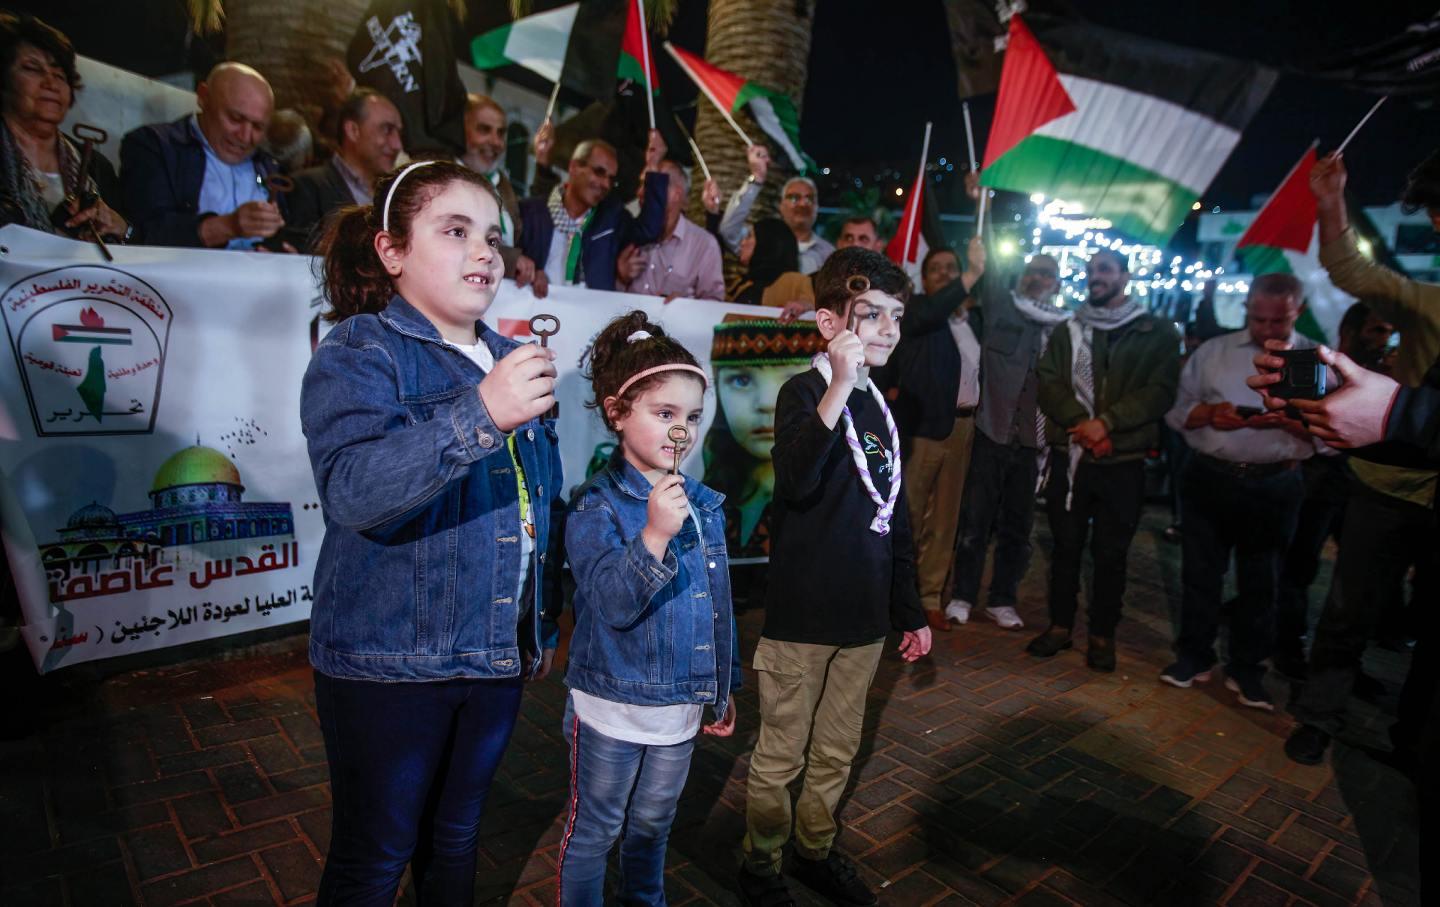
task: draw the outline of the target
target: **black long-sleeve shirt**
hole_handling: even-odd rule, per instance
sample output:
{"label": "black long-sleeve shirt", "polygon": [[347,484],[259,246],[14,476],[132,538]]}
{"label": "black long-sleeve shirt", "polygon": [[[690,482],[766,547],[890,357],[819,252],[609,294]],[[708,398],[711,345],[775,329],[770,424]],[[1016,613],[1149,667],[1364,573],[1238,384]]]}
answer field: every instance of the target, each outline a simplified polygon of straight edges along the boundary
{"label": "black long-sleeve shirt", "polygon": [[[877,640],[893,630],[916,630],[927,623],[918,598],[913,540],[904,492],[897,497],[888,535],[880,535],[869,528],[877,509],[861,482],[845,437],[843,416],[832,430],[818,416],[818,405],[828,387],[823,377],[813,369],[789,379],[779,392],[776,405],[776,441],[773,452],[775,481],[771,512],[771,556],[764,637],[777,640],[826,645],[849,645]],[[881,408],[868,391],[853,390],[847,402],[878,494],[888,498],[895,454]]]}

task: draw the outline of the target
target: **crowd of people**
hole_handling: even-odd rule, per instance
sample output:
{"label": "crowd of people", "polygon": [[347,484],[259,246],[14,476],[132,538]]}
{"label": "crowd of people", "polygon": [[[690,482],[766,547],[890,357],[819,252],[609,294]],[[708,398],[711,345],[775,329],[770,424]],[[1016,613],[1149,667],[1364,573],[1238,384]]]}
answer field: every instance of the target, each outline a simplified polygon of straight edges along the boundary
{"label": "crowd of people", "polygon": [[[467,901],[484,798],[517,717],[524,681],[548,674],[558,641],[563,563],[576,580],[566,680],[572,790],[557,871],[560,904],[600,904],[609,852],[619,842],[622,901],[662,904],[665,843],[698,733],[726,736],[747,721],[760,728],[749,766],[740,891],[751,905],[791,904],[787,876],[844,905],[876,900],[836,847],[836,809],[860,745],[866,695],[891,633],[910,662],[979,615],[1008,630],[1024,630],[1019,586],[1029,567],[1039,498],[1051,538],[1046,621],[1023,651],[1049,659],[1075,647],[1085,549],[1094,564],[1084,628],[1086,665],[1115,672],[1129,554],[1146,500],[1147,464],[1164,448],[1175,485],[1183,588],[1172,661],[1157,680],[1183,689],[1212,680],[1218,662],[1239,706],[1273,711],[1271,667],[1298,682],[1289,757],[1313,765],[1340,731],[1364,650],[1413,567],[1414,600],[1433,600],[1440,407],[1440,289],[1408,280],[1362,255],[1345,217],[1343,161],[1327,157],[1313,171],[1323,261],[1335,285],[1361,299],[1342,321],[1338,349],[1318,352],[1337,391],[1320,400],[1284,400],[1270,392],[1289,351],[1317,346],[1295,331],[1306,289],[1292,274],[1259,274],[1249,286],[1243,328],[1208,338],[1186,353],[1177,327],[1129,293],[1128,258],[1102,248],[1084,265],[1088,299],[1072,312],[1059,304],[1060,263],[1037,253],[1011,283],[990,269],[983,241],[928,252],[919,287],[885,256],[877,222],[862,215],[841,223],[834,246],[817,232],[818,187],[804,176],[783,183],[776,218],[753,216],[772,163],[764,146],[747,149],[748,177],[728,195],[713,181],[701,187],[704,223],[689,219],[690,173],[651,130],[634,198],[616,192],[622,154],[602,138],[585,139],[559,164],[550,123],[535,132],[530,192],[505,167],[507,112],[489,97],[469,97],[463,155],[407,155],[401,113],[382,93],[356,88],[335,112],[323,162],[290,154],[289,191],[276,192],[277,156],[268,149],[275,97],[262,74],[237,62],[218,65],[198,88],[196,113],[125,135],[118,177],[103,159],[81,174],[78,148],[58,129],[81,86],[70,42],[35,18],[1,18],[0,221],[71,235],[89,224],[113,242],[321,254],[331,321],[304,380],[301,415],[328,531],[317,568],[310,648],[334,794],[334,831],[319,902],[389,904],[408,864],[422,901]],[[779,386],[765,433],[772,472],[763,636],[754,652],[739,651],[727,558],[739,504],[672,467],[688,450],[670,429],[701,425],[712,375],[641,311],[616,318],[594,341],[585,366],[595,407],[616,439],[614,455],[565,500],[554,421],[554,352],[504,339],[482,320],[506,276],[541,298],[555,285],[768,305],[782,324],[814,321],[816,358]],[[1435,727],[1435,668],[1416,652],[1388,759],[1416,767]],[[1440,160],[1412,173],[1405,201],[1440,224]],[[1330,537],[1340,543],[1335,579],[1313,630],[1307,595]],[[760,715],[735,714],[742,659],[758,677]],[[981,585],[993,541],[993,568],[982,608]],[[1222,594],[1233,558],[1237,598]]]}

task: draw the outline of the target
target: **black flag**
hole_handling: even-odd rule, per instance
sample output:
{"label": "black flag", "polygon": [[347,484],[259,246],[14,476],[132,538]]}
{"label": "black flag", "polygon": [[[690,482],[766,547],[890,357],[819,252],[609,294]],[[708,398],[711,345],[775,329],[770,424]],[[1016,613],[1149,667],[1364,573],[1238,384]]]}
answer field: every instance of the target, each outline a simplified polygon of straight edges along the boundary
{"label": "black flag", "polygon": [[349,46],[347,63],[359,86],[371,87],[388,97],[403,115],[406,148],[412,155],[425,152],[459,155],[465,147],[463,126],[466,92],[459,78],[454,40],[455,26],[452,12],[445,0],[375,0],[370,6]]}

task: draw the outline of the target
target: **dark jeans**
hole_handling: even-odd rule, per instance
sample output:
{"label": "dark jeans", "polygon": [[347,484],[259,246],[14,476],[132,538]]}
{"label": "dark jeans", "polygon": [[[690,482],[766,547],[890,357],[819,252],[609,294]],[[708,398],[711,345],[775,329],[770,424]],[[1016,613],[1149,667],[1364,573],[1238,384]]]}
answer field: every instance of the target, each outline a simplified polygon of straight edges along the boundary
{"label": "dark jeans", "polygon": [[337,679],[315,672],[316,701],[330,767],[333,802],[332,839],[321,880],[317,904],[391,906],[407,863],[412,865],[414,891],[419,905],[469,905],[473,899],[479,824],[488,790],[517,718],[523,686],[521,679],[388,683]]}
{"label": "dark jeans", "polygon": [[1175,430],[1162,422],[1161,432],[1167,467],[1170,501],[1172,509],[1173,524],[1182,524],[1183,503],[1181,499],[1181,478],[1186,467],[1193,457],[1193,451],[1185,441],[1183,433]]}
{"label": "dark jeans", "polygon": [[1182,476],[1182,494],[1186,517],[1182,539],[1182,611],[1177,653],[1198,668],[1207,668],[1216,661],[1214,646],[1219,626],[1223,580],[1234,552],[1239,602],[1229,616],[1228,673],[1258,677],[1264,674],[1262,662],[1272,654],[1275,632],[1275,607],[1281,562],[1291,538],[1304,493],[1304,481],[1298,468],[1259,478],[1240,478],[1218,470],[1197,457]]}
{"label": "dark jeans", "polygon": [[1386,596],[1417,558],[1433,558],[1438,547],[1435,510],[1392,497],[1355,481],[1348,504],[1334,580],[1315,631],[1308,661],[1308,682],[1290,710],[1301,721],[1335,735],[1341,729],[1348,700],[1361,659],[1381,613]]}
{"label": "dark jeans", "polygon": [[1018,599],[1018,585],[1028,567],[1031,552],[1030,537],[1033,521],[1038,451],[1018,444],[999,445],[977,429],[974,436],[969,469],[963,492],[955,557],[953,598],[976,604],[992,529],[996,540],[995,560],[987,606],[1014,606]]}
{"label": "dark jeans", "polygon": [[1054,543],[1051,566],[1049,604],[1051,624],[1073,630],[1078,601],[1084,547],[1094,525],[1090,543],[1094,575],[1088,618],[1089,635],[1111,638],[1120,619],[1126,580],[1128,551],[1139,521],[1144,495],[1144,461],[1139,459],[1105,466],[1082,462],[1078,466],[1071,510],[1066,510],[1068,483],[1066,452],[1059,449],[1051,453],[1050,476],[1046,494],[1048,519]]}
{"label": "dark jeans", "polygon": [[1318,572],[1325,543],[1332,536],[1339,539],[1352,477],[1345,456],[1313,456],[1303,464],[1305,496],[1297,517],[1295,531],[1283,562],[1276,614],[1276,651],[1295,657],[1303,657],[1305,639],[1309,634],[1309,606],[1308,591]]}
{"label": "dark jeans", "polygon": [[567,703],[564,731],[570,743],[571,792],[570,807],[558,861],[559,907],[589,907],[603,904],[607,858],[616,841],[620,840],[620,873],[616,902],[626,906],[665,905],[664,868],[668,839],[688,773],[695,742],[693,737],[674,745],[648,745],[614,739],[578,721],[571,698]]}

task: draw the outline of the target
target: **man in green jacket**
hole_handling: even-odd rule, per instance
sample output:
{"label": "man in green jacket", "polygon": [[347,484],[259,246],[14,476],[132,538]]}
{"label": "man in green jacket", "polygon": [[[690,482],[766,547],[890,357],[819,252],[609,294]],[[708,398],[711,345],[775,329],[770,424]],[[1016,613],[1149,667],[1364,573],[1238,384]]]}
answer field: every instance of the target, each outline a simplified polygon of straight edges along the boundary
{"label": "man in green jacket", "polygon": [[1050,627],[1026,647],[1033,656],[1050,657],[1072,646],[1084,546],[1093,521],[1091,548],[1095,575],[1089,611],[1087,664],[1094,670],[1112,672],[1116,665],[1114,634],[1119,621],[1126,578],[1128,551],[1141,513],[1144,491],[1143,459],[1159,444],[1159,423],[1175,399],[1180,371],[1180,338],[1173,325],[1148,313],[1138,301],[1124,294],[1130,277],[1126,258],[1103,248],[1087,263],[1088,300],[1064,329],[1056,329],[1037,367],[1040,407],[1050,421],[1047,432],[1050,449],[1046,498],[1053,543],[1049,597]]}

